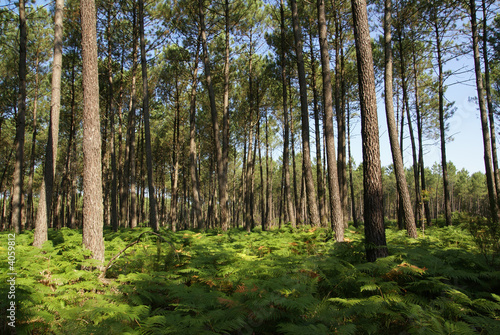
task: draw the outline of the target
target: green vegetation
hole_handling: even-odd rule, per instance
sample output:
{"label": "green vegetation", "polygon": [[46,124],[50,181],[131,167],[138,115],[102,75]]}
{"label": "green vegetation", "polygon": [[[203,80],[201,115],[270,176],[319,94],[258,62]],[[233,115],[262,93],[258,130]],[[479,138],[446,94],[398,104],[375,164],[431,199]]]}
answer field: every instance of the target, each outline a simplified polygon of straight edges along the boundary
{"label": "green vegetation", "polygon": [[[160,230],[161,236],[172,244],[176,250],[153,234],[143,234],[140,241],[126,250],[107,271],[104,279],[99,278],[100,272],[81,270],[94,264],[81,245],[81,231],[69,229],[49,230],[49,241],[40,249],[32,247],[33,233],[28,231],[16,236],[16,297],[18,308],[16,324],[19,334],[328,334],[500,334],[500,261],[491,257],[494,250],[478,246],[469,231],[472,225],[427,229],[417,240],[406,238],[406,232],[388,228],[387,235],[390,256],[371,263],[365,263],[362,227],[358,229],[347,229],[345,243],[335,243],[329,231],[318,228],[302,227],[298,229],[286,228],[264,232],[257,228],[251,234],[235,228],[222,235],[217,229],[205,232]],[[105,232],[106,263],[149,228]],[[0,312],[2,320],[6,320],[7,301],[2,298]],[[1,268],[7,268],[7,257],[2,257]],[[2,285],[0,295],[7,296],[6,287]],[[7,241],[7,232],[1,232],[2,241]],[[1,282],[6,283],[6,273],[1,273]],[[0,332],[5,335],[8,328],[4,325]],[[2,255],[7,247],[2,244]]]}

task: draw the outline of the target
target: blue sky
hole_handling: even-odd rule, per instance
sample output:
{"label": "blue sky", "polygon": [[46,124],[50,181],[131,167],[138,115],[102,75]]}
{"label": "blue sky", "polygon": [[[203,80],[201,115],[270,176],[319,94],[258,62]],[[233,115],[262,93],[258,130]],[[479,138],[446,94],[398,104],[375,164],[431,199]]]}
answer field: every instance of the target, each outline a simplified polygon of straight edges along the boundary
{"label": "blue sky", "polygon": [[[445,84],[449,86],[444,97],[450,101],[454,101],[457,109],[453,116],[449,119],[449,130],[446,136],[452,136],[453,140],[447,143],[446,147],[447,161],[452,161],[458,170],[465,169],[471,174],[479,171],[484,173],[485,169],[484,160],[484,153],[482,141],[482,133],[478,105],[468,99],[472,97],[477,97],[473,68],[472,56],[463,56],[457,61],[449,61],[450,67],[466,65],[472,71],[462,75],[449,78]],[[383,99],[379,94],[377,98],[378,108],[381,161],[382,166],[392,165],[392,159],[387,128]],[[424,144],[424,162],[426,167],[431,167],[436,162],[441,163],[441,153],[439,143],[427,140]],[[357,165],[362,161],[362,153],[360,129],[359,121],[352,133],[352,155]],[[412,165],[412,154],[409,137],[405,139],[404,163],[408,167]],[[404,134],[408,135],[408,129],[406,125]],[[416,123],[413,128],[416,132]]]}

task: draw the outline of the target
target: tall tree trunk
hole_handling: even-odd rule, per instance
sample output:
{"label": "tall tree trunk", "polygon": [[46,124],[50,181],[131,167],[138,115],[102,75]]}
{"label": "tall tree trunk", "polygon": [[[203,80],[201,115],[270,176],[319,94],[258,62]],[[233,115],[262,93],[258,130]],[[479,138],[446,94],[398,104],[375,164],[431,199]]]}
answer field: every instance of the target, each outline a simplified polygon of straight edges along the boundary
{"label": "tall tree trunk", "polygon": [[107,14],[107,22],[106,31],[108,47],[107,64],[108,87],[107,106],[110,116],[110,137],[111,171],[111,225],[114,232],[118,231],[118,216],[117,193],[117,171],[116,160],[115,135],[115,112],[113,108],[113,97],[114,93],[112,63],[112,48],[111,25],[112,25],[111,18],[111,7],[114,3],[109,1],[108,6],[109,6]]}
{"label": "tall tree trunk", "polygon": [[92,252],[92,257],[102,263],[104,259],[103,218],[102,195],[101,145],[101,140],[99,110],[99,96],[96,27],[96,13],[94,0],[81,0],[81,7],[83,78],[83,151],[84,159],[83,188],[84,192],[83,201],[83,246]]}
{"label": "tall tree trunk", "polygon": [[218,159],[218,168],[220,208],[221,220],[221,227],[223,231],[227,231],[229,224],[228,201],[227,183],[228,175],[229,139],[229,85],[230,49],[230,17],[229,0],[225,0],[225,47],[224,70],[224,83],[222,133],[222,149],[220,161]]}
{"label": "tall tree trunk", "polygon": [[266,222],[266,227],[269,228],[271,227],[273,218],[272,217],[273,198],[272,197],[272,157],[269,156],[269,149],[268,126],[268,116],[266,112],[265,117],[265,129],[266,135],[265,133],[266,155],[266,209],[265,207],[266,215],[265,214]]}
{"label": "tall tree trunk", "polygon": [[313,94],[313,108],[315,124],[315,134],[316,156],[316,176],[318,192],[318,200],[320,217],[322,226],[327,226],[327,218],[324,207],[325,201],[325,192],[323,182],[323,177],[321,155],[321,145],[320,122],[318,100],[318,96],[316,80],[316,62],[313,43],[312,32],[310,30],[309,36],[310,42],[311,74],[311,83]]}
{"label": "tall tree trunk", "polygon": [[35,165],[35,152],[36,148],[37,126],[37,112],[38,102],[39,80],[39,51],[37,51],[36,58],[35,87],[35,94],[33,106],[33,123],[32,142],[31,151],[30,166],[28,188],[27,192],[28,194],[27,207],[26,224],[25,229],[31,229],[34,223],[34,215],[33,192],[33,185]]}
{"label": "tall tree trunk", "polygon": [[332,89],[330,69],[329,49],[327,39],[327,32],[324,0],[318,0],[317,4],[318,10],[318,26],[322,68],[323,84],[324,114],[324,126],[326,139],[327,153],[329,194],[330,206],[332,214],[332,229],[335,231],[336,241],[341,243],[344,239],[344,221],[340,195],[335,148],[335,142],[333,126],[333,112]]}
{"label": "tall tree trunk", "polygon": [[482,0],[483,14],[483,33],[482,37],[483,47],[482,47],[484,66],[484,80],[487,103],[490,130],[492,153],[493,175],[494,173],[495,188],[497,195],[497,207],[500,206],[500,175],[498,163],[498,158],[496,142],[496,136],[494,114],[493,100],[491,90],[489,59],[487,49],[488,38],[487,13],[486,0]]}
{"label": "tall tree trunk", "polygon": [[[298,191],[297,180],[296,157],[295,152],[295,140],[293,123],[293,110],[291,105],[290,108],[290,123],[291,145],[292,163],[293,191],[294,199],[295,215],[296,221],[303,223],[303,219],[300,208],[299,203]],[[295,228],[295,224],[291,226]],[[290,87],[291,90],[291,84]]]}
{"label": "tall tree trunk", "polygon": [[[126,143],[123,140],[123,126],[124,122],[123,117],[124,91],[124,73],[125,51],[125,47],[123,47],[121,54],[120,86],[120,90],[118,108],[118,119],[119,123],[118,128],[118,164],[121,166],[126,165],[125,150]],[[127,192],[129,187],[128,183],[127,174],[123,169],[118,169],[119,193],[119,225],[122,227],[128,228],[128,196]],[[127,165],[125,169],[129,169]]]}
{"label": "tall tree trunk", "polygon": [[26,99],[26,81],[27,53],[26,49],[27,45],[27,29],[25,7],[25,0],[19,0],[19,31],[20,29],[19,67],[18,71],[19,77],[19,84],[18,99],[17,103],[18,111],[16,119],[16,135],[15,139],[16,157],[14,168],[12,203],[12,209],[11,224],[14,229],[15,233],[20,233],[22,229],[23,190],[23,176],[24,154],[25,121]]}
{"label": "tall tree trunk", "polygon": [[261,219],[261,223],[262,231],[265,231],[267,227],[266,226],[266,221],[265,200],[264,180],[263,165],[261,150],[260,129],[260,118],[259,118],[257,126],[257,130],[258,150],[259,165],[260,179],[260,205]]}
{"label": "tall tree trunk", "polygon": [[200,39],[198,39],[195,59],[194,64],[190,97],[190,172],[193,203],[192,201],[193,219],[194,227],[202,229],[204,228],[201,213],[199,194],[199,188],[196,165],[197,167],[196,156],[197,158],[196,144],[196,92],[198,77],[197,79],[200,47]]}
{"label": "tall tree trunk", "polygon": [[[425,172],[423,157],[423,141],[422,118],[420,109],[419,96],[419,89],[417,69],[415,49],[413,45],[412,53],[413,57],[413,69],[414,81],[415,103],[416,112],[417,120],[417,128],[419,147],[419,164],[421,183],[421,187],[422,199],[424,210],[426,220],[429,225],[431,224],[431,217],[429,205],[429,194],[426,187]],[[426,229],[425,228],[424,221],[422,221],[422,230]]]}
{"label": "tall tree trunk", "polygon": [[58,138],[59,130],[59,122],[61,91],[62,57],[64,0],[56,0],[54,19],[54,45],[52,77],[51,102],[50,116],[49,135],[46,150],[46,160],[44,170],[44,178],[41,185],[40,196],[35,224],[35,232],[33,245],[40,248],[47,239],[47,229],[51,215],[53,187],[56,168]]}
{"label": "tall tree trunk", "polygon": [[483,136],[484,154],[485,167],[489,201],[492,221],[499,222],[499,215],[497,201],[497,195],[495,187],[494,172],[493,174],[491,152],[492,144],[490,143],[490,139],[488,125],[488,114],[484,97],[484,93],[483,82],[480,63],[479,40],[477,28],[476,7],[475,0],[470,0],[469,7],[470,5],[470,11],[474,61],[475,68],[476,82],[480,112],[481,123]]}
{"label": "tall tree trunk", "polygon": [[248,233],[251,231],[253,221],[252,196],[252,186],[251,188],[252,180],[252,172],[254,162],[252,158],[253,149],[252,151],[253,132],[252,117],[253,119],[252,107],[250,113],[249,137],[247,151],[246,167],[245,180],[245,190],[246,188],[245,197],[245,209],[246,207],[245,216],[245,227]]}
{"label": "tall tree trunk", "polygon": [[304,168],[303,172],[305,176],[308,210],[311,226],[319,226],[321,222],[318,210],[318,205],[316,199],[316,194],[312,172],[310,153],[309,128],[309,119],[307,95],[307,85],[306,81],[302,47],[302,38],[299,25],[298,11],[297,7],[296,0],[290,0],[291,5],[293,28],[298,71],[299,75],[300,97],[301,107],[302,129],[302,136]]}
{"label": "tall tree trunk", "polygon": [[350,133],[350,113],[349,102],[347,102],[347,143],[348,149],[349,171],[349,180],[351,196],[351,207],[353,222],[354,227],[357,228],[358,226],[357,214],[356,210],[355,197],[353,181],[352,162],[351,156]]}
{"label": "tall tree trunk", "polygon": [[141,56],[141,63],[143,87],[143,102],[144,124],[146,152],[146,157],[148,181],[149,207],[149,224],[155,232],[158,230],[157,218],[156,199],[154,189],[153,168],[151,144],[149,100],[148,79],[145,42],[144,29],[144,0],[139,0],[139,28]]}
{"label": "tall tree trunk", "polygon": [[[219,197],[225,204],[221,204],[224,208],[223,213],[222,213],[225,226],[223,229],[227,231],[227,193],[224,188],[226,187],[227,182],[227,178],[224,174],[223,160],[222,155],[222,150],[219,138],[219,128],[218,115],[216,106],[215,95],[212,82],[211,69],[208,51],[205,23],[205,17],[203,4],[203,0],[199,0],[199,11],[201,35],[202,39],[203,59],[206,81],[208,87],[213,130],[214,138],[215,154],[217,162],[217,166],[216,169],[219,182]],[[217,204],[214,202],[214,210]],[[224,113],[227,111],[224,107]]]}
{"label": "tall tree trunk", "polygon": [[133,51],[132,58],[132,65],[131,74],[132,78],[131,83],[131,95],[129,108],[127,132],[126,157],[126,164],[125,171],[127,174],[126,180],[130,183],[130,196],[129,219],[130,228],[136,228],[138,219],[137,214],[136,174],[135,140],[136,126],[136,107],[137,103],[136,90],[136,78],[138,51],[138,45],[137,41],[138,37],[138,33],[136,13],[136,3],[134,0],[133,7],[133,36],[132,47]]}
{"label": "tall tree trunk", "polygon": [[176,232],[175,231],[178,226],[178,190],[179,168],[178,154],[179,150],[179,128],[180,120],[179,122],[180,114],[180,96],[178,86],[178,78],[176,73],[175,78],[176,83],[175,94],[175,102],[174,125],[173,139],[172,162],[172,166],[173,170],[172,177],[172,184],[171,207],[170,214],[172,227],[172,231]]}
{"label": "tall tree trunk", "polygon": [[360,104],[361,110],[363,153],[364,214],[367,261],[374,261],[379,258],[388,256],[384,226],[382,179],[380,159],[378,122],[372,52],[366,4],[366,0],[351,0],[352,7],[358,71]]}
{"label": "tall tree trunk", "polygon": [[[396,124],[394,116],[393,101],[393,69],[391,28],[392,24],[392,0],[385,0],[384,31],[385,63],[384,81],[385,87],[384,95],[385,97],[385,108],[392,154],[394,165],[397,185],[399,197],[403,200],[401,202],[403,209],[404,219],[409,238],[418,238],[414,215],[412,209],[410,197],[405,174],[401,151],[399,145]],[[406,70],[402,66],[402,71]]]}
{"label": "tall tree trunk", "polygon": [[335,93],[335,108],[338,133],[338,152],[337,171],[339,187],[339,193],[344,227],[348,226],[347,217],[347,188],[346,165],[346,134],[345,117],[344,100],[345,92],[343,92],[343,79],[344,65],[342,39],[342,33],[341,14],[337,8],[335,18]]}
{"label": "tall tree trunk", "polygon": [[444,198],[445,219],[448,226],[452,225],[451,214],[451,205],[449,187],[448,173],[446,157],[446,141],[444,113],[444,80],[441,39],[437,20],[435,18],[434,24],[436,39],[438,70],[438,85],[439,107],[439,123],[440,133],[442,170],[443,176]]}
{"label": "tall tree trunk", "polygon": [[288,113],[287,79],[286,67],[285,50],[286,45],[285,42],[285,28],[284,5],[284,1],[280,0],[280,25],[281,47],[280,61],[281,71],[282,95],[284,126],[283,162],[284,186],[283,193],[284,191],[285,210],[287,214],[286,217],[294,228],[296,225],[296,215],[292,200],[292,196],[290,188],[289,157],[289,146],[290,129]]}

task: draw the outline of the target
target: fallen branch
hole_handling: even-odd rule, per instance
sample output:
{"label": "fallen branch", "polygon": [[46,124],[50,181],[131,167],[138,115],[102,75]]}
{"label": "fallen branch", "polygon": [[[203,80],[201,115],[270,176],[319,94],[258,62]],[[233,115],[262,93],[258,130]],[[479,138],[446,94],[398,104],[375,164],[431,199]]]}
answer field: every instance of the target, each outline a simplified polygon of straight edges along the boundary
{"label": "fallen branch", "polygon": [[180,260],[180,258],[175,248],[171,242],[167,241],[164,237],[159,234],[155,232],[151,232],[147,231],[142,233],[138,236],[136,240],[130,243],[123,249],[117,254],[111,258],[111,259],[103,270],[100,276],[99,277],[100,279],[104,279],[106,274],[106,271],[113,265],[115,260],[119,258],[120,255],[124,253],[127,249],[140,242],[141,237],[145,234],[151,234],[156,236],[160,238],[165,242],[169,244],[172,249],[179,260]]}

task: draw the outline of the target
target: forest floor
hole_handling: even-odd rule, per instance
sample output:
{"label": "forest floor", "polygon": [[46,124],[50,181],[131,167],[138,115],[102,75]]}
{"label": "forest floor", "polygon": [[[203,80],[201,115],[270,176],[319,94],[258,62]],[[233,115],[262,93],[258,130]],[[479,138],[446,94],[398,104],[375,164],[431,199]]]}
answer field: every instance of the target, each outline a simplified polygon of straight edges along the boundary
{"label": "forest floor", "polygon": [[[478,245],[464,224],[452,227],[430,228],[416,240],[408,239],[404,231],[387,228],[387,240],[390,256],[372,263],[365,262],[362,228],[347,228],[345,243],[335,243],[330,231],[308,227],[294,229],[287,227],[264,232],[259,228],[251,233],[236,229],[223,233],[217,230],[172,232],[161,229],[160,234],[168,243],[151,234],[142,234],[140,242],[125,250],[107,271],[105,280],[99,278],[100,271],[83,270],[95,265],[81,245],[81,231],[67,229],[49,230],[49,240],[41,250],[31,246],[34,233],[27,231],[15,236],[15,263],[9,263],[7,255],[9,232],[1,232],[0,334],[14,333],[8,324],[9,300],[16,303],[15,322],[17,334],[307,334],[500,334],[500,264]],[[124,229],[117,232],[105,230],[106,263],[149,228],[139,228],[134,230]],[[15,299],[6,299],[13,287],[8,283],[10,265],[15,272]]]}

